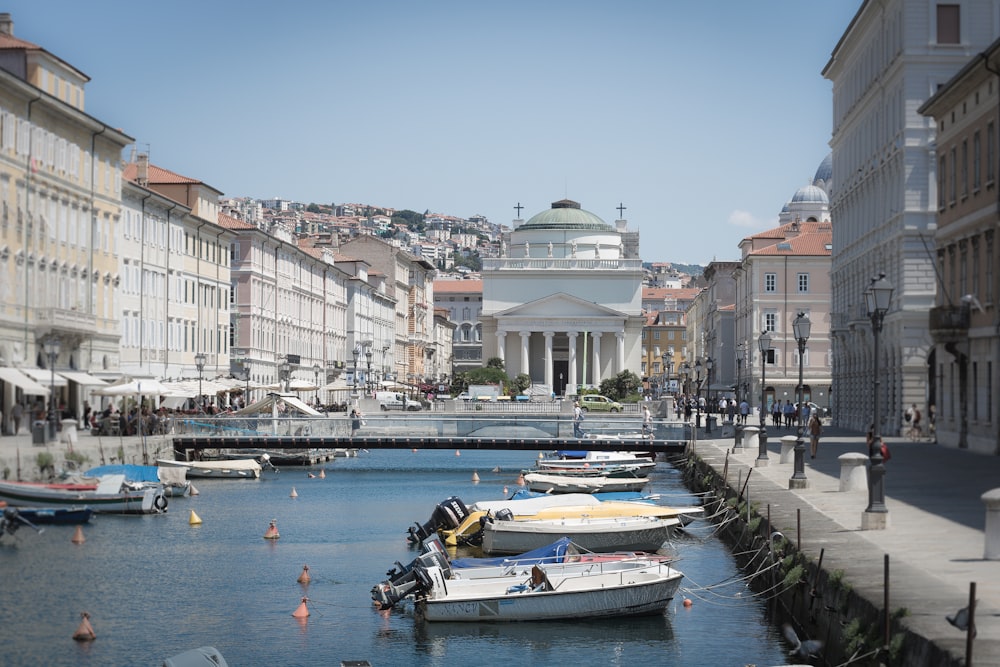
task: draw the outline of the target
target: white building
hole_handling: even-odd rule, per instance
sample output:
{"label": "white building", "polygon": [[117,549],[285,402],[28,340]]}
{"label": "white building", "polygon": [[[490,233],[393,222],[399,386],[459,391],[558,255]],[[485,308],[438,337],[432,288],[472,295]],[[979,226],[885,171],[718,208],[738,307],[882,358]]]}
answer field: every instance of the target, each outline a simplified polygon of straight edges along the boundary
{"label": "white building", "polygon": [[627,231],[625,220],[618,220],[613,227],[571,200],[562,200],[525,222],[515,219],[513,231],[503,237],[500,257],[484,259],[482,323],[484,359],[503,358],[508,375],[527,374],[536,383],[566,386],[566,394],[573,394],[577,385],[594,385],[625,370],[640,372],[642,355],[641,335],[644,322],[641,307],[642,266],[638,253],[638,233]]}

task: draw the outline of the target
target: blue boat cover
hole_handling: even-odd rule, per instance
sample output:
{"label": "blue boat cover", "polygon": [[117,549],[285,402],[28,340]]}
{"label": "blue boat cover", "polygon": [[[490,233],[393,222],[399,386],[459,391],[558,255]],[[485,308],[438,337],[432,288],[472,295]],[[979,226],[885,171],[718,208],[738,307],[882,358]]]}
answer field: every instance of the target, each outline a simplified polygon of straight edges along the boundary
{"label": "blue boat cover", "polygon": [[149,466],[129,464],[112,464],[92,468],[83,474],[92,477],[100,477],[105,475],[118,474],[125,475],[126,480],[133,482],[159,482],[158,471],[157,466]]}
{"label": "blue boat cover", "polygon": [[[623,491],[621,492],[601,492],[589,494],[602,501],[611,500],[627,501],[634,500],[652,500],[651,497],[640,492],[630,491]],[[527,488],[520,488],[512,493],[511,497],[507,500],[520,500],[551,495],[550,493],[529,491]]]}
{"label": "blue boat cover", "polygon": [[462,568],[503,565],[523,565],[527,564],[559,562],[566,554],[572,544],[569,538],[564,537],[551,544],[516,556],[485,558],[476,558],[472,557],[460,558],[450,560],[450,565],[454,568]]}

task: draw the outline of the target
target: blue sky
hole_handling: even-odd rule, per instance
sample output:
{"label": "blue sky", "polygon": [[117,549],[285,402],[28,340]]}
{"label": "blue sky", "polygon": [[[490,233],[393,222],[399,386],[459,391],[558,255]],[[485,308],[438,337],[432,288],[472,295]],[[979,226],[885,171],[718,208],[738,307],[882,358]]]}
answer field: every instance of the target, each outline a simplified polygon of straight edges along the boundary
{"label": "blue sky", "polygon": [[355,202],[468,217],[477,213],[509,226],[519,202],[526,218],[567,197],[611,223],[621,202],[631,229],[639,229],[644,260],[700,263],[737,258],[740,238],[773,226],[784,203],[809,180],[830,148],[832,88],[820,73],[861,0],[575,1],[434,2],[344,1],[285,2],[227,1],[114,2],[109,0],[7,0],[17,36],[41,46],[89,75],[87,113],[132,135],[154,164],[206,182],[229,196],[275,197],[325,203]]}

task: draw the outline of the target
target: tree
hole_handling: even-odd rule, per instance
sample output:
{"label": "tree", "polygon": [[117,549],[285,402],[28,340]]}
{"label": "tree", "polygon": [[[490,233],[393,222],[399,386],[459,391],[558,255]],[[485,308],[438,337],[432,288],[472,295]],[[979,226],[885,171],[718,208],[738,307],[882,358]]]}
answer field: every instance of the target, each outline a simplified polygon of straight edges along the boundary
{"label": "tree", "polygon": [[522,373],[517,375],[511,384],[511,395],[518,395],[523,393],[531,386],[532,382],[529,375]]}
{"label": "tree", "polygon": [[636,374],[629,370],[625,370],[614,377],[603,380],[600,384],[600,390],[602,394],[613,400],[620,401],[638,393],[641,384],[641,380]]}
{"label": "tree", "polygon": [[504,365],[504,361],[499,357],[493,357],[487,360],[486,367],[489,368],[494,368],[503,370],[505,366]]}
{"label": "tree", "polygon": [[465,374],[468,385],[496,384],[504,388],[510,383],[510,379],[502,369],[494,367],[483,367],[485,368],[474,369],[466,372]]}

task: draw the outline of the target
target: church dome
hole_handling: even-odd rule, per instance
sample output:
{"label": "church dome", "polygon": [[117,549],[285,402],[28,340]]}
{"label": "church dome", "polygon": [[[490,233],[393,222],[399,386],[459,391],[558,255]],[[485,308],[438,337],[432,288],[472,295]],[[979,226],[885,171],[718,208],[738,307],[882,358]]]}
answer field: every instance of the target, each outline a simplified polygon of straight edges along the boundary
{"label": "church dome", "polygon": [[579,203],[567,199],[551,203],[551,208],[535,215],[526,222],[518,227],[518,231],[535,230],[583,230],[612,231],[613,227],[594,214],[582,209]]}
{"label": "church dome", "polygon": [[790,203],[794,204],[799,203],[813,203],[828,204],[829,200],[825,192],[819,187],[812,185],[808,185],[802,187],[797,190]]}
{"label": "church dome", "polygon": [[832,153],[829,153],[823,160],[817,169],[813,179],[814,185],[818,182],[823,183],[829,183],[832,178]]}

